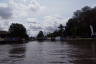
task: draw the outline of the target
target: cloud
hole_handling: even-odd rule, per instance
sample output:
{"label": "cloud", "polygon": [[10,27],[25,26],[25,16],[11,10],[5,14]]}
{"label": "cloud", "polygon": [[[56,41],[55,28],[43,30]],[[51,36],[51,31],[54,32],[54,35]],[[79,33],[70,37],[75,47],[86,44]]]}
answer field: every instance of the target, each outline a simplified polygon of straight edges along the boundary
{"label": "cloud", "polygon": [[66,25],[66,23],[67,19],[65,19],[58,15],[59,16],[46,16],[44,17],[43,26],[45,31],[48,32],[52,32],[56,30],[58,30],[58,26],[61,24]]}
{"label": "cloud", "polygon": [[35,26],[37,25],[33,26],[30,26],[30,30],[31,29],[34,31],[41,31],[42,29],[42,27],[40,26]]}
{"label": "cloud", "polygon": [[36,24],[37,23],[37,19],[35,18],[27,18],[26,20],[28,24]]}
{"label": "cloud", "polygon": [[29,5],[30,9],[34,12],[38,12],[36,11],[40,10],[41,6],[37,1],[31,1],[31,4]]}
{"label": "cloud", "polygon": [[33,31],[35,35],[36,34],[40,31],[42,31],[40,30],[44,31],[44,33],[52,32],[56,30],[58,30],[58,26],[61,24],[65,25],[67,20],[67,19],[62,18],[64,17],[58,16],[47,16],[43,17],[41,22],[37,22],[39,21],[41,21],[36,18],[29,18],[25,21],[28,21],[29,25],[28,23],[29,27],[30,28],[28,28],[30,33],[32,34]]}
{"label": "cloud", "polygon": [[[45,7],[41,5],[40,6],[40,2],[39,4],[37,0],[10,0],[8,4],[9,7],[13,9],[13,17],[17,18],[26,17],[33,17],[39,14],[36,13],[40,13],[40,11]],[[18,14],[18,15],[17,16],[17,14]]]}
{"label": "cloud", "polygon": [[[45,32],[52,32],[58,28],[59,24],[64,24],[65,26],[66,20],[67,19],[65,19],[60,15],[59,14],[55,15],[52,13],[55,11],[50,10],[52,11],[46,11],[51,9],[47,7],[43,5],[42,5],[36,0],[8,0],[10,1],[2,4],[0,4],[0,17],[1,17],[0,21],[3,21],[1,22],[0,22],[3,26],[5,29],[5,24],[7,26],[11,25],[10,24],[14,22],[15,23],[20,23],[24,25],[27,29],[28,30],[28,34],[32,34],[31,35],[35,34],[35,35],[41,30]],[[6,28],[7,30],[8,28],[8,27]],[[8,23],[9,25],[7,25]]]}
{"label": "cloud", "polygon": [[12,17],[12,9],[8,7],[6,7],[0,6],[0,17],[3,19],[8,19]]}

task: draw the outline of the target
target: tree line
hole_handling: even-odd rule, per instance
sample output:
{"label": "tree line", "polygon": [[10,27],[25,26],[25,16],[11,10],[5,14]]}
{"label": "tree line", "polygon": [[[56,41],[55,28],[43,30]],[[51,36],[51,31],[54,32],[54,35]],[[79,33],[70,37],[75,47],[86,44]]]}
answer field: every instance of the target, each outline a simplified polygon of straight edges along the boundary
{"label": "tree line", "polygon": [[[43,31],[41,31],[38,33],[36,38],[37,40],[41,39],[52,38],[50,39],[55,40],[55,38],[59,36],[59,37],[64,38],[62,37],[76,38],[80,37],[81,38],[89,38],[95,36],[96,30],[96,7],[92,8],[88,6],[84,6],[86,7],[81,8],[83,9],[77,10],[73,13],[73,16],[69,19],[68,20],[66,24],[66,26],[63,26],[61,23],[58,27],[59,29],[58,30],[54,30],[54,32],[50,33],[49,33],[46,35],[44,35]],[[8,35],[8,37],[12,38],[15,37],[21,38],[28,39],[29,37],[27,34],[26,28],[21,24],[16,23],[12,23],[9,28]],[[90,25],[92,29],[93,28],[94,35],[92,35],[92,30],[90,29]]]}
{"label": "tree line", "polygon": [[26,29],[22,24],[16,23],[12,23],[9,28],[8,31],[0,31],[0,43],[2,40],[7,41],[14,41],[27,40],[29,39],[29,37],[27,33]]}
{"label": "tree line", "polygon": [[[59,26],[59,30],[55,30],[53,33],[49,33],[46,35],[44,36],[54,38],[59,36],[62,37],[76,38],[80,37],[78,38],[87,38],[94,37],[95,36],[96,28],[96,7],[92,8],[88,6],[86,6],[84,7],[80,10],[76,10],[73,14],[73,16],[67,21],[66,26],[63,26],[61,23]],[[92,26],[94,33],[94,35],[91,34],[92,32],[90,28],[90,26]],[[43,34],[42,34],[43,36],[45,35]],[[37,35],[38,36],[40,33]]]}

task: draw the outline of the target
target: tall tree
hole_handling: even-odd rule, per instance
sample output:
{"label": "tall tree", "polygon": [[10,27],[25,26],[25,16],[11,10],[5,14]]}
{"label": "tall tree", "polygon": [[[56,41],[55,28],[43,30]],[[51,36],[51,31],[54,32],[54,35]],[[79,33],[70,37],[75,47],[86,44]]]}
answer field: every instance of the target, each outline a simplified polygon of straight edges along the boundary
{"label": "tall tree", "polygon": [[66,27],[66,29],[65,29],[68,35],[71,36],[69,35],[74,35],[84,37],[90,37],[91,33],[89,32],[91,32],[90,27],[90,25],[92,25],[94,29],[95,33],[96,31],[96,7],[92,8],[88,6],[83,7],[81,10],[77,10],[76,13],[75,11],[73,17],[68,20]]}
{"label": "tall tree", "polygon": [[64,28],[65,28],[61,23],[58,28],[59,28],[59,32],[58,30],[59,34],[59,36],[63,37],[64,35]]}
{"label": "tall tree", "polygon": [[13,23],[10,25],[9,32],[10,37],[18,37],[27,39],[28,37],[26,29],[22,24],[14,23]]}
{"label": "tall tree", "polygon": [[37,39],[40,40],[44,40],[44,36],[43,31],[40,31],[37,36]]}

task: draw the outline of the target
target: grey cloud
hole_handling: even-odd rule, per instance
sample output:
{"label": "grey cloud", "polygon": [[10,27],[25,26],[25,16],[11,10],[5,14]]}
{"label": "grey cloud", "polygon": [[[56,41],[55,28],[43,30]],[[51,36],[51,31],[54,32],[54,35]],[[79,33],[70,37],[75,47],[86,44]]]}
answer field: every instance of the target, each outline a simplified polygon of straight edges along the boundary
{"label": "grey cloud", "polygon": [[31,7],[31,9],[33,12],[37,12],[39,9],[40,8]]}
{"label": "grey cloud", "polygon": [[43,28],[39,26],[30,26],[31,29],[35,31],[41,30]]}
{"label": "grey cloud", "polygon": [[8,7],[0,7],[0,17],[3,19],[7,19],[11,18],[12,14],[12,9]]}
{"label": "grey cloud", "polygon": [[57,29],[56,28],[54,25],[53,27],[49,26],[48,27],[47,26],[45,30],[50,31],[48,32],[52,32]]}
{"label": "grey cloud", "polygon": [[41,9],[39,8],[43,7],[36,1],[32,1],[31,4],[31,8],[30,6],[31,11],[36,12],[39,10]]}

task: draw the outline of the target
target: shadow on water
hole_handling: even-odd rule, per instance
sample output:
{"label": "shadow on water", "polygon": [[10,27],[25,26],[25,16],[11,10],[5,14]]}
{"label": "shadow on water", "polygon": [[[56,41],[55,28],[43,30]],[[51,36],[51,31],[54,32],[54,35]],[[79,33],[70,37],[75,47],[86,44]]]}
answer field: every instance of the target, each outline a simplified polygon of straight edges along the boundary
{"label": "shadow on water", "polygon": [[[26,48],[25,44],[8,44],[4,45],[0,45],[1,46],[4,47],[4,51],[2,48],[1,52],[5,52],[0,54],[4,56],[5,57],[0,58],[0,64],[20,64],[21,61],[22,63],[25,57]],[[15,43],[14,41],[13,43]],[[0,47],[0,48],[1,48],[2,47]],[[0,55],[0,57],[1,57],[1,56]]]}
{"label": "shadow on water", "polygon": [[[56,42],[52,42],[54,43],[53,50],[52,50],[49,52],[47,53],[50,53],[50,56],[53,56],[51,57],[55,59],[48,62],[50,64],[72,64],[70,63],[75,64],[96,64],[96,44],[94,40],[94,42],[92,41],[93,42],[87,41],[81,41],[75,42],[77,41],[72,42],[74,41],[68,42],[59,42],[59,40],[56,44]],[[52,49],[51,46],[50,48]],[[56,60],[59,59],[61,60]]]}
{"label": "shadow on water", "polygon": [[24,54],[26,50],[25,48],[25,44],[14,44],[16,45],[11,45],[12,49],[9,51],[10,57],[15,58],[24,58],[25,56],[25,54]]}
{"label": "shadow on water", "polygon": [[9,41],[3,40],[5,41],[0,41],[0,45],[6,45],[17,44],[24,44],[30,42],[28,40],[22,41],[23,40],[19,41]]}
{"label": "shadow on water", "polygon": [[96,41],[77,41],[79,42],[75,41],[77,42],[68,42],[68,44],[73,46],[74,48],[78,48],[78,50],[73,50],[71,53],[70,57],[74,59],[72,62],[72,63],[77,64],[96,64]]}
{"label": "shadow on water", "polygon": [[16,64],[14,63],[18,64],[19,64],[19,63],[24,61],[26,49],[25,44],[12,44],[11,47],[12,47],[9,52],[9,56],[12,62],[10,63],[14,64],[12,63]]}

